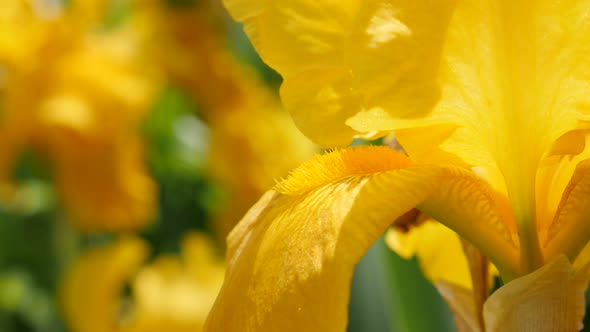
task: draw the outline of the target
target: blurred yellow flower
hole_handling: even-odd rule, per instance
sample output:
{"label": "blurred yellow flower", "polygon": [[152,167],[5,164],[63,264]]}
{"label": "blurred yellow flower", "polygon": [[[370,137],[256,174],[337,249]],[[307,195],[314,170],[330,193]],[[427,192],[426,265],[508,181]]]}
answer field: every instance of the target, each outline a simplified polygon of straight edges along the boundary
{"label": "blurred yellow flower", "polygon": [[[202,116],[207,120],[211,117],[220,117],[240,104],[254,88],[244,83],[244,76],[252,74],[234,59],[221,33],[222,29],[220,20],[216,18],[213,10],[208,2],[196,2],[192,5],[176,6],[164,1],[150,0],[135,3],[131,24],[142,36],[146,53],[150,55],[153,61],[172,84],[184,88],[198,105]],[[265,86],[258,84],[258,89],[267,90]]]}
{"label": "blurred yellow flower", "polygon": [[[344,331],[346,323],[349,288],[354,265],[389,225],[414,207],[434,218],[482,251],[498,269],[506,284],[486,302],[484,320],[491,331],[574,330],[580,328],[588,278],[585,268],[574,262],[590,238],[588,166],[586,146],[588,127],[589,66],[590,6],[585,1],[408,1],[404,0],[344,1],[224,1],[234,18],[245,24],[245,30],[263,59],[283,76],[282,99],[301,131],[323,146],[347,145],[354,136],[377,137],[393,131],[410,158],[388,148],[354,148],[331,153],[306,163],[266,195],[250,211],[229,236],[227,280],[207,323],[207,331]],[[534,291],[525,291],[532,282]]]}
{"label": "blurred yellow flower", "polygon": [[236,60],[231,54],[222,37],[213,27],[217,21],[212,6],[205,3],[175,7],[162,2],[145,1],[138,5],[135,21],[138,30],[143,31],[148,51],[165,72],[171,83],[183,87],[200,107],[199,112],[209,125],[210,137],[208,172],[227,192],[225,203],[219,208],[213,225],[220,237],[224,238],[248,209],[263,193],[291,170],[314,155],[319,148],[297,130],[288,116],[282,109],[278,98],[256,74],[254,70]]}
{"label": "blurred yellow flower", "polygon": [[[158,257],[152,264],[141,266],[147,257],[148,246],[140,239],[133,237],[124,237],[111,244],[98,248],[90,249],[81,256],[69,271],[63,281],[62,290],[63,315],[73,332],[103,332],[116,331],[120,332],[183,331],[200,331],[223,280],[223,264],[216,255],[209,239],[204,235],[197,233],[188,233],[183,240],[181,258],[170,255]],[[127,298],[124,291],[127,284],[131,284],[131,293]]]}
{"label": "blurred yellow flower", "polygon": [[127,230],[140,228],[154,217],[156,188],[147,172],[138,127],[150,104],[156,90],[157,83],[139,60],[137,40],[127,31],[97,32],[92,29],[82,29],[78,21],[73,19],[64,8],[54,16],[44,17],[25,1],[9,0],[8,4],[14,5],[13,13],[1,18],[0,33],[0,64],[6,75],[0,98],[3,111],[0,120],[0,192],[5,200],[10,200],[13,193],[12,173],[16,161],[24,150],[33,149],[46,157],[52,169],[59,196],[71,220],[86,231]]}

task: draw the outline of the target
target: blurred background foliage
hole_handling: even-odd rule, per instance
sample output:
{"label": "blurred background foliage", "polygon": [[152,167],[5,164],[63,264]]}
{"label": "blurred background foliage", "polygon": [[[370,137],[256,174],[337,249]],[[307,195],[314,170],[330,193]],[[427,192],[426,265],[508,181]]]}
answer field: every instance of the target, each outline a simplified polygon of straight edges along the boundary
{"label": "blurred background foliage", "polygon": [[[4,0],[0,6],[0,237],[0,331],[162,331],[197,331],[202,323],[202,307],[214,297],[198,274],[216,275],[222,260],[225,235],[260,194],[319,149],[300,136],[280,107],[277,94],[281,78],[262,63],[239,27],[226,16],[219,2],[211,0],[104,0]],[[395,255],[380,239],[358,265],[352,287],[349,331],[453,331],[451,316],[433,287],[424,279],[415,260],[406,261]],[[213,248],[201,244],[199,237],[186,240],[187,234],[209,234]],[[114,49],[114,64],[109,61]]]}

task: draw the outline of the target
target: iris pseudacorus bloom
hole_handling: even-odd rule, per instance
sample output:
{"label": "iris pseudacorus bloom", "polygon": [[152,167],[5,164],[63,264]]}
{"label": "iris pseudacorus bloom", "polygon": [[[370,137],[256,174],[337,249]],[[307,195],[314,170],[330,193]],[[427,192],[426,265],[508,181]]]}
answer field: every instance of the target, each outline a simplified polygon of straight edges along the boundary
{"label": "iris pseudacorus bloom", "polygon": [[347,0],[225,0],[225,4],[234,18],[241,22],[261,57],[284,77],[281,99],[302,132],[324,147],[347,146],[354,137],[377,137],[393,132],[408,156],[385,147],[347,148],[308,161],[260,199],[228,237],[228,268],[224,285],[208,321],[206,331],[345,331],[352,268],[367,249],[396,219],[415,208],[441,222],[482,252],[497,268],[506,284],[487,299],[480,328],[489,331],[568,331],[580,329],[588,277],[584,255],[579,255],[590,237],[590,184],[587,142],[590,114],[590,2],[578,0],[554,1],[498,0]]}

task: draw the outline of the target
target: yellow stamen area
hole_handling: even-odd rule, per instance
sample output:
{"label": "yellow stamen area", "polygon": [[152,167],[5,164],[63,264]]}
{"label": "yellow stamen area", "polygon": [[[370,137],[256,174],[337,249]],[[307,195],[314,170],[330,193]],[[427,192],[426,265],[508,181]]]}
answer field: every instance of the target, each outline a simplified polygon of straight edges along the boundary
{"label": "yellow stamen area", "polygon": [[[339,153],[329,153],[322,155],[317,155],[290,173],[288,177],[276,185],[275,190],[286,195],[302,195],[307,193],[326,184],[354,175],[373,174],[407,167],[413,164],[411,160],[402,154],[388,147],[382,146],[364,146],[362,147],[355,147],[339,151]],[[374,157],[379,155],[379,159]]]}
{"label": "yellow stamen area", "polygon": [[[521,270],[518,266],[518,244],[512,236],[512,213],[506,197],[492,189],[489,185],[467,169],[451,166],[447,167],[438,165],[416,165],[405,155],[387,147],[371,147],[364,146],[335,151],[313,158],[292,172],[289,177],[277,185],[275,190],[287,196],[306,197],[323,188],[331,187],[348,180],[365,178],[371,182],[379,183],[379,191],[384,195],[391,195],[390,191],[396,192],[400,190],[410,196],[415,195],[423,198],[416,199],[413,206],[426,213],[475,244],[486,253],[509,279]],[[396,208],[401,202],[393,200],[385,204],[389,208]],[[373,208],[368,208],[366,214],[370,215]]]}

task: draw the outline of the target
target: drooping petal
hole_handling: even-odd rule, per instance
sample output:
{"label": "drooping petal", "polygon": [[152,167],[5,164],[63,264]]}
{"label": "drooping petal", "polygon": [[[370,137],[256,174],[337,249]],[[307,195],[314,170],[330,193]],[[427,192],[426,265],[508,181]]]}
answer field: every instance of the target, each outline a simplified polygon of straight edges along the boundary
{"label": "drooping petal", "polygon": [[[472,213],[451,223],[475,243],[480,243],[507,268],[515,268],[517,258],[516,247],[502,235],[502,213],[498,211],[483,182],[472,173],[459,169],[434,166],[415,166],[403,155],[386,147],[363,147],[339,151],[315,158],[293,172],[290,177],[278,185],[277,191],[270,191],[257,203],[234,229],[228,239],[228,268],[224,285],[206,324],[205,331],[343,331],[346,325],[350,283],[354,266],[372,244],[394,220],[417,205],[427,208],[430,215],[440,215],[441,222],[455,217],[455,210],[470,208]],[[434,205],[444,198],[447,209],[437,209]],[[484,232],[486,239],[480,237]]]}
{"label": "drooping petal", "polygon": [[353,129],[346,124],[347,120],[359,112],[367,111],[384,112],[383,107],[402,116],[414,117],[430,111],[438,99],[437,73],[444,33],[453,7],[453,0],[441,0],[425,2],[401,0],[341,1],[328,0],[320,1],[305,0],[293,1],[247,1],[226,0],[225,4],[235,19],[245,23],[244,29],[263,59],[285,78],[281,93],[287,110],[292,114],[297,125],[311,139],[324,146],[347,145],[355,134],[373,132],[372,128]]}
{"label": "drooping petal", "polygon": [[445,226],[433,220],[429,220],[417,226],[412,227],[407,231],[403,231],[393,228],[389,229],[386,235],[386,242],[388,246],[402,257],[408,260],[416,255],[422,271],[427,279],[433,283],[442,280],[470,289],[472,284],[468,265],[463,254],[463,250],[459,236]]}
{"label": "drooping petal", "polygon": [[147,245],[137,238],[123,238],[109,246],[89,250],[83,254],[68,272],[63,280],[61,298],[63,312],[65,319],[72,331],[79,332],[118,332],[118,311],[126,282],[131,280],[147,256]]}
{"label": "drooping petal", "polygon": [[586,267],[579,271],[573,271],[572,267],[566,257],[559,256],[548,264],[532,273],[509,282],[492,294],[484,306],[485,331],[489,332],[512,331],[526,332],[553,331],[580,331],[583,326],[582,322],[585,312],[585,293],[590,275],[590,270]]}

